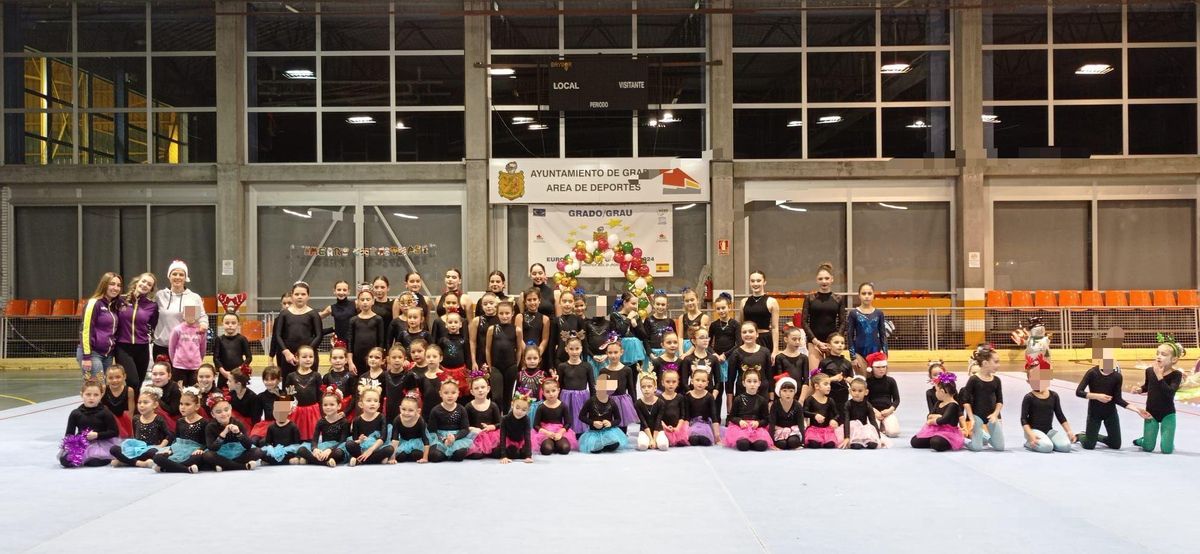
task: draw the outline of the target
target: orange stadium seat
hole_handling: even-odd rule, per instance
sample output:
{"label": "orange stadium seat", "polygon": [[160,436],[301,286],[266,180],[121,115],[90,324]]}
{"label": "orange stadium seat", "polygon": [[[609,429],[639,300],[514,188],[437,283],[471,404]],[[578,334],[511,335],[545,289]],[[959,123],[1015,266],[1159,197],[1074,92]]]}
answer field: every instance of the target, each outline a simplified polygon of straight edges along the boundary
{"label": "orange stadium seat", "polygon": [[1080,293],[1080,305],[1087,307],[1100,307],[1105,305],[1104,297],[1100,291],[1090,290],[1085,290]]}
{"label": "orange stadium seat", "polygon": [[1033,293],[1030,291],[1011,291],[1010,306],[1016,308],[1025,308],[1034,306],[1034,302]]}
{"label": "orange stadium seat", "polygon": [[1193,289],[1194,290],[1179,290],[1178,293],[1177,305],[1182,306],[1196,306],[1200,305],[1200,297],[1198,297],[1197,291]]}
{"label": "orange stadium seat", "polygon": [[84,311],[86,308],[87,304],[90,298],[80,298],[80,299],[77,305],[75,313],[76,316],[82,316]]}
{"label": "orange stadium seat", "polygon": [[1111,307],[1115,307],[1128,306],[1129,304],[1128,298],[1125,291],[1113,290],[1109,290],[1104,292],[1105,301],[1105,305]]}
{"label": "orange stadium seat", "polygon": [[1131,290],[1129,293],[1129,306],[1153,306],[1151,295],[1149,291],[1141,290]]}
{"label": "orange stadium seat", "polygon": [[29,301],[22,299],[10,299],[6,305],[4,315],[7,317],[21,317],[27,314],[29,306]]}
{"label": "orange stadium seat", "polygon": [[28,311],[26,315],[32,317],[45,317],[51,315],[52,303],[50,299],[35,299],[30,302]]}
{"label": "orange stadium seat", "polygon": [[1009,306],[1008,297],[1007,293],[1005,291],[995,290],[989,290],[986,294],[986,306],[990,308],[1001,308]]}
{"label": "orange stadium seat", "polygon": [[258,319],[249,319],[242,322],[242,334],[247,340],[252,342],[263,340],[264,335],[263,332],[263,322]]}
{"label": "orange stadium seat", "polygon": [[1058,294],[1059,306],[1066,307],[1077,307],[1083,305],[1081,299],[1081,295],[1080,291],[1072,290],[1061,290],[1056,293]]}
{"label": "orange stadium seat", "polygon": [[209,315],[213,315],[217,313],[217,302],[216,297],[203,297],[202,300],[203,306],[205,313]]}
{"label": "orange stadium seat", "polygon": [[1177,305],[1176,303],[1175,292],[1171,290],[1154,290],[1152,293],[1152,297],[1153,305],[1157,307],[1172,307]]}
{"label": "orange stadium seat", "polygon": [[1057,302],[1055,292],[1047,290],[1039,290],[1035,292],[1035,297],[1034,304],[1038,307],[1057,307]]}
{"label": "orange stadium seat", "polygon": [[76,307],[77,302],[73,299],[67,298],[65,299],[56,299],[53,304],[52,307],[51,315],[56,317],[69,316],[75,315]]}

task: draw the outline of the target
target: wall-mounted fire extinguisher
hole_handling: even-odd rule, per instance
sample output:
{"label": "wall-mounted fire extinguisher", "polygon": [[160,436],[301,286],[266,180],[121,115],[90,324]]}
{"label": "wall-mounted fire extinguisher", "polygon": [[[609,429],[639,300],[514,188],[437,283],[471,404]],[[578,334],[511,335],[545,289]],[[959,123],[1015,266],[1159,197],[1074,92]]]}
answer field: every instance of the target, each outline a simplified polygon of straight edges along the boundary
{"label": "wall-mounted fire extinguisher", "polygon": [[713,301],[713,283],[711,275],[706,277],[704,284],[705,290],[705,301],[711,304]]}

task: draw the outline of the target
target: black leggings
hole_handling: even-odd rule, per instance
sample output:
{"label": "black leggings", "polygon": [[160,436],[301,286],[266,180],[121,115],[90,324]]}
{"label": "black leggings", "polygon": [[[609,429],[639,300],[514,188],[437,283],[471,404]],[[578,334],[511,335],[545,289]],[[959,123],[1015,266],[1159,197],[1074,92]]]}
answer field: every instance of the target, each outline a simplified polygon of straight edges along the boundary
{"label": "black leggings", "polygon": [[186,473],[190,472],[190,467],[194,465],[198,466],[204,463],[204,454],[195,454],[190,456],[182,462],[175,462],[169,458],[170,454],[161,453],[155,455],[153,458],[154,463],[161,468],[164,472],[173,473]]}
{"label": "black leggings", "polygon": [[[376,449],[367,460],[359,463],[368,464],[379,464],[391,457],[395,450],[389,445],[384,445]],[[345,445],[346,450],[349,452],[350,456],[356,458],[361,455],[364,451],[361,445],[356,442],[348,441]]]}
{"label": "black leggings", "polygon": [[802,437],[798,435],[793,435],[784,440],[773,441],[777,449],[784,450],[794,450],[800,448],[803,443]]}
{"label": "black leggings", "polygon": [[712,446],[713,442],[706,437],[700,436],[691,436],[688,441],[691,446]]}
{"label": "black leggings", "polygon": [[410,452],[406,453],[400,453],[396,454],[396,462],[417,462],[424,456],[424,452],[420,450]]}
{"label": "black leggings", "polygon": [[502,396],[500,401],[502,413],[508,413],[510,409],[511,400],[519,370],[515,365],[514,367],[505,368],[501,371],[502,383],[502,388],[500,392]]}
{"label": "black leggings", "polygon": [[297,456],[293,453],[285,454],[281,460],[277,461],[274,457],[264,454],[262,456],[260,461],[265,464],[274,466],[277,465],[284,465],[289,464],[290,460],[291,460]]}
{"label": "black leggings", "polygon": [[132,387],[136,394],[139,392],[146,375],[150,360],[150,346],[146,344],[136,344],[118,343],[116,351],[116,360],[126,371],[126,380],[127,386]]}
{"label": "black leggings", "polygon": [[337,464],[346,460],[343,452],[340,448],[332,447],[330,456],[324,461],[318,460],[309,447],[303,446],[297,450],[296,456],[303,459],[309,464],[326,465],[330,459]]}
{"label": "black leggings", "polygon": [[449,460],[449,461],[460,462],[466,459],[467,451],[466,449],[461,449],[455,452],[451,456],[446,456],[440,449],[432,448],[429,453],[428,461],[432,463],[438,463]]}
{"label": "black leggings", "polygon": [[836,447],[836,442],[826,442],[822,443],[814,440],[809,440],[804,443],[806,448],[815,449],[831,449]]}
{"label": "black leggings", "polygon": [[[88,458],[80,465],[83,467],[98,467],[110,465],[111,461],[107,459],[99,458]],[[67,459],[65,454],[59,457],[60,464],[65,468],[71,468],[75,467]]]}
{"label": "black leggings", "polygon": [[736,441],[735,445],[738,451],[747,451],[752,450],[760,452],[767,450],[769,446],[767,442],[763,440],[758,440],[752,442],[748,439],[743,438]]}
{"label": "black leggings", "polygon": [[[1121,433],[1118,413],[1114,408],[1110,414],[1102,417],[1089,412],[1086,421],[1085,433],[1079,436],[1081,445],[1084,449],[1091,450],[1100,442],[1115,450],[1119,450],[1121,446]],[[1107,434],[1104,439],[1100,440],[1099,430],[1102,423]]]}
{"label": "black leggings", "polygon": [[565,438],[556,440],[551,439],[547,439],[543,440],[540,446],[540,451],[542,455],[549,455],[556,454],[565,455],[570,452],[570,444]]}
{"label": "black leggings", "polygon": [[124,455],[120,445],[115,445],[110,450],[110,454],[117,460],[126,465],[134,465],[140,461],[147,461],[152,460],[155,455],[157,455],[157,451],[155,448],[151,448],[136,458],[130,458]]}
{"label": "black leggings", "polygon": [[951,444],[945,438],[938,436],[923,438],[913,437],[910,442],[912,448],[927,449],[931,449],[938,452],[943,452],[951,449]]}
{"label": "black leggings", "polygon": [[259,460],[262,456],[261,451],[255,447],[247,450],[240,455],[233,459],[227,458],[213,451],[206,452],[202,457],[205,464],[215,467],[219,467],[222,471],[247,469],[245,465],[250,462]]}

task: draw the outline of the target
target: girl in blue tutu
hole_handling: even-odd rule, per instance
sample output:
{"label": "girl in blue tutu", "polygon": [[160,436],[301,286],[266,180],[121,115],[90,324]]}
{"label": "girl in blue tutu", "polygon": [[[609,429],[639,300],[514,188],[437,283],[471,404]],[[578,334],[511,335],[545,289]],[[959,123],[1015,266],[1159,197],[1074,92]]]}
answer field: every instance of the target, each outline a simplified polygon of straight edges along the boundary
{"label": "girl in blue tutu", "polygon": [[430,410],[428,424],[428,436],[431,447],[428,461],[436,463],[448,460],[457,462],[465,459],[475,437],[469,430],[469,419],[465,408],[457,403],[459,393],[458,384],[452,380],[445,380],[439,386],[438,393],[442,401]]}
{"label": "girl in blue tutu", "polygon": [[344,447],[349,457],[349,465],[353,467],[359,464],[380,464],[392,457],[393,450],[387,440],[388,435],[386,418],[380,413],[381,389],[377,382],[362,380],[358,386],[358,406],[359,414],[351,424],[349,438],[345,443]]}
{"label": "girl in blue tutu", "polygon": [[402,398],[399,407],[399,415],[392,421],[391,445],[394,450],[393,457],[387,462],[391,464],[406,462],[425,463],[429,461],[430,443],[426,424],[420,413],[419,403],[415,391],[411,391]]}
{"label": "girl in blue tutu", "polygon": [[256,468],[262,453],[252,445],[249,435],[250,430],[243,422],[232,417],[232,409],[229,390],[219,390],[210,394],[207,401],[208,408],[212,418],[206,428],[205,433],[207,451],[203,455],[204,462],[218,472],[229,470],[252,470]]}
{"label": "girl in blue tutu", "polygon": [[604,372],[597,377],[595,394],[585,403],[578,417],[587,424],[588,429],[579,439],[579,448],[581,452],[591,453],[614,452],[626,445],[628,438],[622,426],[624,422],[615,403],[611,401],[610,393],[616,390],[617,382]]}
{"label": "girl in blue tutu", "polygon": [[[643,341],[639,335],[641,331],[641,322],[639,321],[637,299],[629,292],[624,292],[619,299],[614,302],[613,311],[609,319],[609,329],[611,333],[615,333],[622,346],[622,362],[627,365],[638,367],[647,362],[648,358]],[[598,353],[601,357],[605,354],[602,347]]]}
{"label": "girl in blue tutu", "polygon": [[300,447],[296,454],[302,464],[310,464],[325,465],[332,468],[346,460],[347,455],[342,446],[349,436],[350,425],[341,412],[341,393],[337,387],[331,385],[323,388],[320,403],[323,415],[316,424],[310,444]]}
{"label": "girl in blue tutu", "polygon": [[151,460],[159,451],[167,447],[173,439],[173,433],[169,430],[165,419],[157,413],[158,403],[163,390],[150,384],[142,387],[137,403],[137,414],[132,421],[132,436],[109,450],[114,459],[112,464],[115,468],[122,465],[149,468],[152,464]]}
{"label": "girl in blue tutu", "polygon": [[277,398],[271,406],[273,420],[268,423],[260,449],[263,454],[262,461],[268,465],[299,464],[302,460],[295,455],[303,445],[299,429],[290,419],[290,414],[292,407],[292,398],[284,395]]}
{"label": "girl in blue tutu", "polygon": [[158,472],[198,473],[203,460],[205,432],[208,421],[199,414],[200,399],[197,389],[190,387],[185,387],[180,394],[178,408],[180,414],[175,426],[175,439],[168,448],[159,451],[153,458],[153,469]]}

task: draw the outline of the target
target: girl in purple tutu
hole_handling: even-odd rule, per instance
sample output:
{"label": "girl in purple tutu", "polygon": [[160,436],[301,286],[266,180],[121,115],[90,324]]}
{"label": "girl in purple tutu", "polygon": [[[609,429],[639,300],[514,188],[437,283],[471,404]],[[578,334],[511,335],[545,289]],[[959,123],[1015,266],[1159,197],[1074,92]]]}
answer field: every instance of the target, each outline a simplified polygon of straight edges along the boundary
{"label": "girl in purple tutu", "polygon": [[633,396],[635,392],[635,381],[633,368],[622,362],[623,349],[620,341],[614,337],[606,342],[604,349],[607,357],[606,364],[600,371],[600,375],[606,375],[616,386],[611,395],[611,400],[620,414],[620,427],[623,432],[627,430],[627,424],[638,421],[638,417],[634,407]]}
{"label": "girl in purple tutu", "polygon": [[811,394],[803,403],[805,417],[809,419],[809,424],[804,433],[806,448],[835,448],[839,441],[837,437],[837,430],[840,425],[841,412],[835,401],[830,397],[831,385],[830,377],[814,368],[810,377],[813,389]]}
{"label": "girl in purple tutu", "polygon": [[79,467],[96,467],[109,465],[114,458],[110,452],[113,447],[119,445],[118,428],[115,418],[109,410],[100,404],[103,393],[103,387],[98,381],[87,380],[80,389],[82,404],[70,413],[64,437],[63,447],[58,456],[61,465],[66,468]]}
{"label": "girl in purple tutu", "polygon": [[758,393],[761,382],[761,372],[756,369],[747,369],[742,372],[742,392],[736,395],[730,407],[724,441],[726,446],[741,451],[755,450],[760,452],[765,451],[771,446],[771,437],[768,431],[768,410],[766,397]]}
{"label": "girl in purple tutu", "polygon": [[491,390],[488,382],[486,370],[473,370],[470,374],[470,391],[473,398],[466,406],[469,423],[469,432],[476,434],[467,454],[467,459],[481,459],[485,457],[499,458],[501,453],[500,448],[500,435],[499,426],[502,415],[498,404],[491,401],[489,397]]}
{"label": "girl in purple tutu", "polygon": [[955,373],[944,372],[937,375],[933,383],[937,404],[927,418],[927,423],[910,441],[912,448],[931,449],[938,452],[961,449],[964,444],[964,436],[958,425],[962,411],[955,398],[957,391]]}
{"label": "girl in purple tutu", "polygon": [[582,360],[583,344],[579,337],[571,337],[566,342],[564,346],[567,357],[567,362],[558,364],[556,373],[558,382],[561,386],[560,399],[565,406],[566,413],[571,422],[570,427],[576,436],[580,435],[587,430],[586,425],[578,417],[579,411],[590,396],[595,392],[595,375],[590,364]]}
{"label": "girl in purple tutu", "polygon": [[693,366],[690,375],[691,388],[684,397],[684,417],[687,421],[688,444],[692,446],[711,446],[715,444],[720,436],[719,429],[719,416],[717,412],[719,404],[714,399],[713,393],[719,394],[719,391],[709,392],[711,375],[708,369]]}
{"label": "girl in purple tutu", "polygon": [[565,455],[578,447],[577,436],[572,427],[573,417],[565,402],[560,399],[560,386],[557,379],[551,377],[543,380],[542,385],[543,401],[533,420],[533,426],[536,431],[535,442],[542,455],[549,455],[554,454]]}

